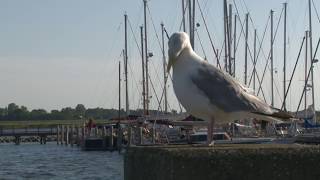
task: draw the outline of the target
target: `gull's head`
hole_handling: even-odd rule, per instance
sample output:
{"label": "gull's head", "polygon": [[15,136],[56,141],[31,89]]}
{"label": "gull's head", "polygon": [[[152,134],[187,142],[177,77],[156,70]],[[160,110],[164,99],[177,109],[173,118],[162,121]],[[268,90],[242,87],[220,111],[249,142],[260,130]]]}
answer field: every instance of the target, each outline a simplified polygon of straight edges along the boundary
{"label": "gull's head", "polygon": [[167,68],[168,73],[173,65],[174,65],[182,51],[186,49],[190,49],[192,50],[189,37],[187,33],[183,32],[177,32],[173,34],[172,34],[170,38],[169,37],[168,48],[168,52],[169,60]]}

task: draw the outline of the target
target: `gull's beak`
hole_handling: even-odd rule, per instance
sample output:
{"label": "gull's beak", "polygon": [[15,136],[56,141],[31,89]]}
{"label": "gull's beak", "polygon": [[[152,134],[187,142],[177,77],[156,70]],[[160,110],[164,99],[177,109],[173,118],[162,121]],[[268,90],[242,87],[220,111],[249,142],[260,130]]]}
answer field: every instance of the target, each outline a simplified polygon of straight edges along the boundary
{"label": "gull's beak", "polygon": [[167,66],[167,72],[170,73],[171,68],[173,64],[173,60],[170,56],[169,59]]}
{"label": "gull's beak", "polygon": [[175,63],[182,50],[180,47],[179,50],[177,50],[174,48],[169,48],[168,53],[169,59],[167,67],[167,72],[169,73],[172,67],[172,65],[173,67]]}

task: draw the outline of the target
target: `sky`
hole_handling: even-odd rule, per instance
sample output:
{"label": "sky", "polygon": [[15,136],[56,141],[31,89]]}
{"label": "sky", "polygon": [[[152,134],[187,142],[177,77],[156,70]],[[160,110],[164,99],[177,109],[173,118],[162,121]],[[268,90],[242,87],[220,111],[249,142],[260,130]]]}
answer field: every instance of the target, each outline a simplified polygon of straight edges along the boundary
{"label": "sky", "polygon": [[[143,23],[143,0],[137,0],[30,0],[26,1],[18,0],[0,0],[0,92],[0,107],[4,107],[13,102],[17,104],[26,106],[30,109],[44,108],[48,111],[65,107],[74,107],[78,104],[83,104],[88,107],[118,108],[118,64],[121,60],[123,70],[123,57],[121,53],[124,46],[124,13],[128,13],[128,20],[129,95],[130,109],[142,108],[141,95],[141,62],[139,53],[140,39],[140,27]],[[163,22],[169,34],[180,30],[181,19],[181,0],[149,0],[148,5],[148,37],[149,51],[155,55],[150,59],[151,97],[150,105],[153,110],[158,108],[158,102],[161,97],[163,81],[162,56],[160,45],[161,35],[160,23]],[[257,29],[259,43],[263,38],[263,34],[271,9],[275,10],[274,19],[274,30],[279,20],[279,29],[274,43],[275,75],[275,106],[279,107],[283,98],[282,91],[283,77],[282,73],[283,41],[283,19],[279,19],[285,1],[273,0],[229,0],[233,5],[233,14],[238,13],[242,23],[246,12],[250,12],[249,35],[249,49],[253,53],[253,31]],[[305,32],[308,28],[307,0],[288,0],[287,37],[286,41],[288,65],[287,80],[290,76],[298,53],[299,47]],[[222,0],[199,0],[200,5],[214,44],[220,51],[223,44],[223,21]],[[202,57],[206,56],[210,63],[215,63],[213,53],[203,21],[197,6],[196,11],[196,21],[201,25],[197,29],[200,39],[196,38],[195,51]],[[304,73],[304,59],[300,58],[298,66],[298,70],[288,97],[288,109],[295,110],[302,92]],[[238,20],[237,29],[239,44],[236,54],[236,75],[238,80],[243,82],[244,42],[243,33],[240,37],[241,25]],[[258,61],[257,71],[261,76],[270,48],[270,22],[269,22]],[[313,48],[315,48],[319,35],[319,22],[314,10],[320,8],[320,3],[314,0],[313,17]],[[169,109],[181,110],[179,106],[173,91],[171,82],[168,82],[168,89]],[[318,93],[320,86],[318,81],[319,73],[319,65],[315,64],[314,70],[316,102],[316,109],[320,109],[320,97]],[[263,85],[267,102],[270,103],[270,69],[268,68]],[[122,91],[122,107],[124,107],[124,91]],[[311,101],[311,93],[308,92],[308,105]],[[204,51],[200,48],[201,41]],[[253,63],[249,63],[250,70]],[[236,4],[238,11],[234,10]],[[301,56],[304,57],[304,49]],[[122,80],[122,90],[124,85]]]}

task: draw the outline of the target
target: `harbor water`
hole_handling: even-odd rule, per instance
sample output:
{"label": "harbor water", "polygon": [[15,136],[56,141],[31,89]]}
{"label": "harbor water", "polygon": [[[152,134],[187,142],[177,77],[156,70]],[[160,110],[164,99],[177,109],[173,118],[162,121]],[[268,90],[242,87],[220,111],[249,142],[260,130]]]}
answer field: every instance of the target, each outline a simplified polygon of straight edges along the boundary
{"label": "harbor water", "polygon": [[118,152],[96,151],[81,151],[80,148],[61,145],[57,145],[56,143],[47,143],[46,145],[42,145],[35,143],[23,143],[19,145],[15,145],[12,143],[7,143],[3,144],[0,144],[0,180],[38,179],[40,180],[44,179],[47,180],[51,179],[56,180],[67,179],[71,179],[79,180],[84,179],[123,180],[123,156],[118,154]]}

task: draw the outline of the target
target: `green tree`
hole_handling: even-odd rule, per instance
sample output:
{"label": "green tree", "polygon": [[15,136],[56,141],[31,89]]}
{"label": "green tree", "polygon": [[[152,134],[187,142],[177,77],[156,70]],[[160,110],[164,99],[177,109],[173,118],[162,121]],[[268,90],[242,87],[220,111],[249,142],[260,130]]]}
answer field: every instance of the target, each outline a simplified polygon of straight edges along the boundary
{"label": "green tree", "polygon": [[50,118],[48,119],[55,120],[63,120],[64,119],[62,113],[58,110],[52,110],[50,114]]}
{"label": "green tree", "polygon": [[22,106],[19,108],[14,110],[14,114],[15,118],[14,120],[26,120],[30,119],[29,112],[27,109],[27,107],[23,106]]}
{"label": "green tree", "polygon": [[14,103],[10,103],[9,105],[8,103],[8,113],[6,117],[6,119],[10,120],[14,120],[17,119],[16,113],[15,113],[19,108],[19,106]]}
{"label": "green tree", "polygon": [[75,109],[75,113],[77,113],[74,115],[78,116],[79,119],[81,117],[79,116],[84,117],[86,110],[85,106],[82,104],[78,104]]}
{"label": "green tree", "polygon": [[74,119],[75,119],[75,110],[70,107],[65,107],[67,108],[63,108],[61,111],[61,113],[63,117],[63,119],[71,119],[69,120]]}
{"label": "green tree", "polygon": [[[83,104],[78,104],[75,108],[67,107],[60,110],[53,110],[49,113],[43,109],[36,109],[29,111],[26,106],[19,106],[14,103],[9,103],[7,108],[0,108],[0,120],[66,120],[71,119],[69,120],[77,119],[81,116],[88,118],[101,119],[107,119],[118,118],[118,110],[116,109],[92,108],[86,109]],[[136,115],[138,116],[143,114],[143,109],[138,109],[136,110],[131,110],[131,115]],[[126,115],[124,109],[120,109],[120,117],[125,117]],[[155,110],[150,110],[150,114],[153,115],[159,114],[159,111]],[[172,110],[171,114],[177,114],[177,110]]]}
{"label": "green tree", "polygon": [[9,105],[8,103],[8,115],[9,115],[13,114],[15,110],[19,109],[19,106],[14,103],[10,103]]}
{"label": "green tree", "polygon": [[30,118],[33,120],[44,120],[49,119],[48,116],[48,114],[46,110],[42,109],[35,109],[31,111],[30,114]]}
{"label": "green tree", "polygon": [[7,109],[5,108],[0,108],[0,120],[4,120],[7,114]]}
{"label": "green tree", "polygon": [[23,111],[21,112],[28,112],[28,110],[26,106],[22,106],[19,108]]}

